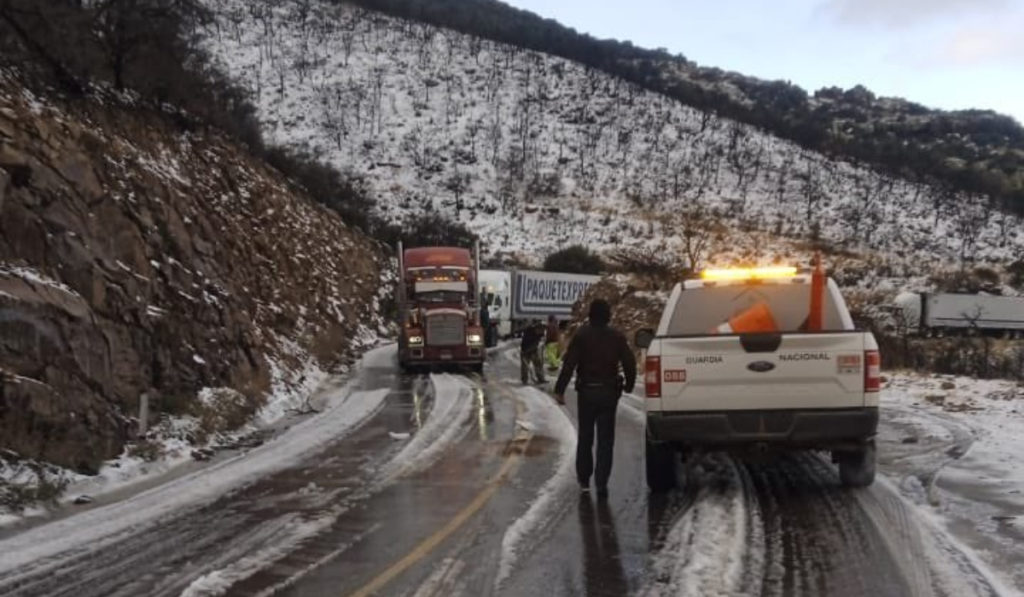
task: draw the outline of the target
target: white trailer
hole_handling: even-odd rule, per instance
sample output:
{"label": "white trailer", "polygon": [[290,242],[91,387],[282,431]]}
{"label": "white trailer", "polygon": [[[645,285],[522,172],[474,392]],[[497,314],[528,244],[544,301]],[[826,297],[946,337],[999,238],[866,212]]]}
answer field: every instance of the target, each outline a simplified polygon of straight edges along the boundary
{"label": "white trailer", "polygon": [[531,320],[545,320],[552,315],[561,321],[570,319],[573,306],[600,277],[592,275],[573,274],[528,270],[514,270],[512,274],[512,302],[511,315],[514,330],[518,330]]}
{"label": "white trailer", "polygon": [[482,302],[487,306],[490,322],[492,339],[505,338],[512,334],[511,300],[512,294],[512,275],[510,271],[496,270],[480,270],[480,278],[479,282],[482,296]]}
{"label": "white trailer", "polygon": [[480,270],[480,287],[482,304],[487,304],[493,338],[505,338],[517,333],[532,320],[546,321],[552,314],[560,321],[567,320],[571,317],[573,306],[600,277],[592,275],[570,274],[531,270]]}
{"label": "white trailer", "polygon": [[929,336],[936,336],[970,331],[996,333],[1012,337],[1020,337],[1024,332],[1024,297],[1009,297],[986,295],[942,293],[902,293],[896,297],[897,312],[902,319],[901,323],[907,330]]}

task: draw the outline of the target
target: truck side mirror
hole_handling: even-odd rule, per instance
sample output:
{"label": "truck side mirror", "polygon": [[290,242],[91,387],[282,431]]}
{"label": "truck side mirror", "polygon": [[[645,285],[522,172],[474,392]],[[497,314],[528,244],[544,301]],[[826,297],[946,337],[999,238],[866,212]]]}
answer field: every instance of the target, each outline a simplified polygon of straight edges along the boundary
{"label": "truck side mirror", "polygon": [[634,339],[635,344],[638,348],[645,349],[649,348],[653,341],[655,334],[653,330],[648,328],[637,330]]}

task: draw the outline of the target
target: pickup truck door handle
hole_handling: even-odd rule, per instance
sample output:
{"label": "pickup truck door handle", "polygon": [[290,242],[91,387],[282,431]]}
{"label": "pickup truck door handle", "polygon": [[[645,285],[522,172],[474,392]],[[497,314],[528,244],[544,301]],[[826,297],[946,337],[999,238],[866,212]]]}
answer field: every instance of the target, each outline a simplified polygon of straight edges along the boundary
{"label": "pickup truck door handle", "polygon": [[759,333],[757,334],[743,334],[739,336],[740,342],[745,352],[750,353],[773,353],[781,346],[782,335],[778,333]]}

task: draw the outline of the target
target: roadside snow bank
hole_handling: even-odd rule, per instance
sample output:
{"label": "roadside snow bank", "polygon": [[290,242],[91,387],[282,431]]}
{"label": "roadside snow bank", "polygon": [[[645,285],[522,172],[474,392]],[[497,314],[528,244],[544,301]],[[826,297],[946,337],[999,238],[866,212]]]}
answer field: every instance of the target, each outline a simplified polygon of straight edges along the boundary
{"label": "roadside snow bank", "polygon": [[1024,592],[1024,559],[1018,553],[1024,537],[1024,446],[1024,385],[1004,380],[976,380],[962,377],[896,374],[883,390],[882,418],[879,435],[879,466],[904,499],[916,506],[923,516],[969,550],[1018,592]]}
{"label": "roadside snow bank", "polygon": [[[272,376],[271,390],[266,403],[249,423],[229,432],[217,432],[199,444],[193,440],[199,433],[199,422],[192,416],[164,417],[150,429],[145,442],[129,444],[119,457],[105,462],[96,475],[83,475],[67,469],[42,464],[48,473],[45,483],[58,483],[62,489],[61,495],[54,498],[56,504],[69,505],[84,495],[92,500],[158,481],[166,474],[184,472],[184,468],[195,460],[194,453],[199,452],[206,458],[216,450],[228,448],[252,448],[258,446],[272,427],[294,413],[309,414],[324,408],[331,397],[336,398],[341,389],[339,378],[333,378],[297,345],[279,339],[299,365],[290,367],[269,357]],[[23,466],[6,466],[0,460],[0,488],[35,487],[27,472],[33,469],[33,462]],[[43,503],[13,510],[0,500],[0,528],[17,524],[27,519],[46,515],[47,509]],[[384,367],[392,365],[395,351],[393,345],[383,345],[368,351],[360,361],[360,367]],[[200,393],[200,402],[215,389],[205,387]]]}
{"label": "roadside snow bank", "polygon": [[576,440],[575,427],[563,407],[559,406],[549,395],[533,387],[523,387],[517,391],[527,409],[519,424],[535,436],[549,437],[558,442],[559,449],[553,474],[539,490],[529,509],[511,524],[504,534],[498,572],[495,582],[496,589],[510,576],[521,553],[529,546],[524,544],[527,538],[548,527],[563,514],[571,504],[576,488],[573,457]]}
{"label": "roadside snow bank", "polygon": [[[112,505],[88,511],[32,529],[0,542],[0,574],[10,573],[31,562],[52,557],[86,546],[90,549],[98,549],[117,540],[119,534],[136,531],[140,527],[155,524],[162,518],[188,507],[197,507],[213,501],[225,493],[272,472],[291,466],[301,458],[357,428],[380,408],[388,393],[387,389],[353,392],[354,382],[350,382],[327,397],[327,409],[320,415],[306,419],[276,438],[245,454],[240,454]],[[380,358],[380,352],[372,352],[366,359]],[[59,558],[55,558],[51,565],[59,566]],[[392,346],[380,351],[394,351]]]}

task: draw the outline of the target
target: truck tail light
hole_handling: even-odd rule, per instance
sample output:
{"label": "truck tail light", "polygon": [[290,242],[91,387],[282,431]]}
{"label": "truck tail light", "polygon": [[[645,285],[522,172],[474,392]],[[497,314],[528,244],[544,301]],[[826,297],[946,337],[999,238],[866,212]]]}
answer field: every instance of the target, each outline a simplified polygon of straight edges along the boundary
{"label": "truck tail light", "polygon": [[865,359],[864,380],[864,392],[879,392],[881,387],[881,364],[879,351],[875,350],[867,350],[864,354]]}
{"label": "truck tail light", "polygon": [[661,369],[659,356],[647,356],[645,366],[645,395],[649,398],[661,398]]}

